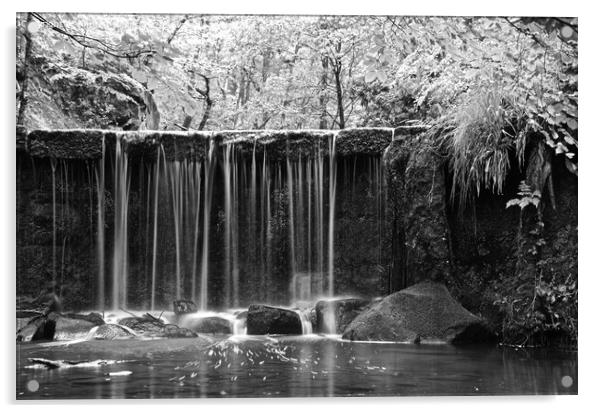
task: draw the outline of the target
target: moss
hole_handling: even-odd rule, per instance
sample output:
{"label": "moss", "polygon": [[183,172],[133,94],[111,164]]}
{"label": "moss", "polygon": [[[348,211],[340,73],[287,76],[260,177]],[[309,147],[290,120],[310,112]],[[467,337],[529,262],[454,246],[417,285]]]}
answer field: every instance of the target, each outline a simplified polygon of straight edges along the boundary
{"label": "moss", "polygon": [[99,130],[79,130],[59,130],[49,131],[39,130],[31,131],[28,135],[28,149],[32,157],[45,158],[70,159],[93,159],[102,157],[102,139],[106,132]]}
{"label": "moss", "polygon": [[338,132],[323,130],[271,131],[230,131],[208,132],[150,131],[122,131],[91,129],[53,130],[33,130],[26,137],[23,132],[18,135],[18,147],[28,149],[31,156],[39,158],[76,159],[99,159],[102,155],[102,141],[104,137],[107,152],[113,150],[117,137],[126,141],[128,153],[132,156],[151,160],[156,158],[156,147],[162,143],[166,160],[181,160],[185,158],[203,160],[209,148],[209,143],[212,139],[220,147],[234,142],[239,156],[250,157],[254,151],[264,153],[273,161],[284,161],[289,156],[306,158],[315,156],[319,149],[324,155],[328,154],[330,139],[337,133],[337,154],[342,156],[353,155],[381,155],[391,143],[392,129],[386,128],[373,128],[371,129],[349,129]]}
{"label": "moss", "polygon": [[368,155],[378,155],[382,154],[391,142],[393,137],[393,130],[389,128],[369,128],[365,129],[350,129],[339,131],[337,138],[337,154],[342,156],[359,154]]}

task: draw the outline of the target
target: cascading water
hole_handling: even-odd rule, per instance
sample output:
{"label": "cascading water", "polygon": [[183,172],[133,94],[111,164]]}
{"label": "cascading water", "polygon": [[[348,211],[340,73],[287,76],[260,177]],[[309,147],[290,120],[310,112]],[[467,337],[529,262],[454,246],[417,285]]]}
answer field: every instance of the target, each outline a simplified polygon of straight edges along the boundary
{"label": "cascading water", "polygon": [[200,310],[207,310],[208,306],[208,288],[209,266],[210,224],[211,210],[213,194],[213,183],[215,167],[215,143],[213,139],[209,139],[209,149],[205,158],[204,171],[204,187],[203,210],[203,237],[202,244],[201,271],[200,290],[198,302]]}
{"label": "cascading water", "polygon": [[157,256],[158,234],[158,212],[159,196],[160,158],[162,146],[157,146],[157,153],[156,162],[154,166],[155,171],[154,182],[154,195],[153,218],[153,239],[152,258],[151,281],[151,310],[155,311],[156,297],[157,269]]}
{"label": "cascading water", "polygon": [[[157,144],[155,162],[151,165],[131,163],[125,133],[115,140],[115,156],[112,161],[114,226],[112,251],[111,308],[128,308],[127,289],[145,286],[148,293],[143,300],[133,300],[132,306],[148,305],[153,310],[166,308],[177,298],[193,299],[202,312],[211,308],[233,308],[259,302],[288,304],[297,300],[309,301],[319,296],[334,296],[334,250],[336,183],[336,135],[315,143],[310,152],[292,152],[285,158],[271,159],[265,148],[256,139],[251,151],[243,154],[237,140],[220,141],[208,136],[204,156],[185,155],[173,158],[171,146],[168,154],[162,143]],[[99,263],[98,298],[101,308],[104,297],[104,204],[104,154],[96,173],[98,201],[97,240],[97,255]],[[128,232],[131,225],[140,233],[140,228],[145,228],[146,236],[135,237],[145,245],[128,245]],[[131,188],[130,176],[134,173],[141,175]],[[222,241],[211,248],[214,237]],[[215,173],[219,162],[223,174]]]}
{"label": "cascading water", "polygon": [[[335,293],[334,286],[334,227],[335,223],[334,218],[335,214],[336,194],[336,140],[337,136],[335,133],[332,137],[329,143],[329,209],[328,232],[328,297],[332,299]],[[329,300],[324,315],[324,325],[328,334],[336,334],[336,329],[335,308],[332,300]]]}
{"label": "cascading water", "polygon": [[112,279],[113,283],[112,306],[113,309],[123,308],[127,307],[128,267],[128,209],[130,182],[129,164],[125,140],[120,136],[116,140],[115,146],[114,197],[114,233],[113,256],[113,270]]}
{"label": "cascading water", "polygon": [[334,236],[336,193],[336,175],[337,171],[336,162],[336,142],[337,134],[334,134],[331,138],[329,152],[329,212],[328,235],[328,293],[330,297],[334,297]]}
{"label": "cascading water", "polygon": [[239,191],[237,175],[238,173],[238,163],[235,155],[233,142],[230,141],[225,144],[223,151],[224,195],[224,220],[225,224],[224,235],[224,269],[225,301],[229,307],[237,307],[239,302],[239,272],[238,249],[238,195]]}
{"label": "cascading water", "polygon": [[97,248],[98,272],[98,292],[97,296],[98,308],[103,311],[105,307],[105,223],[104,219],[105,213],[105,140],[103,135],[102,144],[102,156],[96,170],[97,194],[97,238],[96,242]]}
{"label": "cascading water", "polygon": [[302,334],[304,335],[308,335],[313,333],[312,325],[310,320],[308,316],[305,312],[299,310],[295,310],[295,311],[299,317],[301,323],[302,329]]}
{"label": "cascading water", "polygon": [[52,246],[52,278],[53,284],[56,283],[56,253],[57,231],[57,224],[56,201],[56,162],[57,162],[55,158],[51,158],[52,180],[52,202],[53,216],[52,237],[53,241]]}

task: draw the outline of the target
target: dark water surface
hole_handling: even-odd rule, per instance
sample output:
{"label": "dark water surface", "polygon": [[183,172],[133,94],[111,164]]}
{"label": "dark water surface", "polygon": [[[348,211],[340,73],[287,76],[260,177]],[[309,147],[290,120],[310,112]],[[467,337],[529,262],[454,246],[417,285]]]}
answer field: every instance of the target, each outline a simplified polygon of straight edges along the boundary
{"label": "dark water surface", "polygon": [[[506,349],[492,347],[456,347],[448,345],[416,345],[392,343],[351,343],[333,337],[313,336],[282,337],[278,338],[234,336],[228,339],[194,339],[97,341],[68,344],[22,344],[17,346],[17,399],[155,398],[246,397],[468,395],[547,394],[577,394],[577,353]],[[51,368],[30,359],[43,358],[59,363],[61,367]],[[83,361],[87,364],[68,364]]]}

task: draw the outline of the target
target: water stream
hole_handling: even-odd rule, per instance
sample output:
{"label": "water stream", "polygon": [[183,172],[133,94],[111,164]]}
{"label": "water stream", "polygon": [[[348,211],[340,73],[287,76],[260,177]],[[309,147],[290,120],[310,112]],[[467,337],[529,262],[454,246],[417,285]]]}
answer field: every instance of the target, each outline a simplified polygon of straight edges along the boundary
{"label": "water stream", "polygon": [[[235,336],[225,339],[208,340],[204,339],[100,341],[76,343],[69,346],[48,347],[38,344],[21,345],[17,362],[17,399],[143,398],[245,397],[376,396],[577,394],[578,382],[576,354],[541,350],[521,350],[480,347],[459,348],[446,345],[403,345],[387,343],[358,343],[320,336],[311,335],[276,338]],[[30,359],[49,359],[63,367],[50,369]],[[78,365],[60,364],[61,360],[86,362]]]}

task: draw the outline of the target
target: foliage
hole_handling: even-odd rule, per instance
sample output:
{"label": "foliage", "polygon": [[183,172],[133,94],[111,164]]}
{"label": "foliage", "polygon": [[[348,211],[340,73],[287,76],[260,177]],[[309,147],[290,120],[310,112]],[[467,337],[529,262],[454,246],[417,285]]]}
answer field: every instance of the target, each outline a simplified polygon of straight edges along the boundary
{"label": "foliage", "polygon": [[[517,262],[514,276],[509,279],[504,278],[495,283],[496,297],[494,303],[504,315],[502,332],[504,341],[516,344],[549,344],[554,341],[566,341],[572,345],[577,338],[577,245],[576,228],[567,225],[554,235],[552,246],[546,241],[541,211],[541,195],[539,191],[533,191],[523,180],[519,187],[518,197],[507,202],[507,208],[515,206],[520,207],[520,224],[516,248]],[[535,210],[537,215],[529,217],[529,210]]]}
{"label": "foliage", "polygon": [[539,190],[530,191],[532,190],[523,180],[519,186],[518,196],[521,198],[515,198],[508,201],[506,205],[506,209],[512,206],[519,206],[522,211],[525,208],[530,205],[532,205],[536,208],[538,207],[541,199],[541,194]]}
{"label": "foliage", "polygon": [[449,139],[453,176],[452,199],[459,194],[461,204],[465,201],[471,191],[475,191],[478,196],[482,185],[493,192],[502,193],[505,176],[510,168],[510,162],[512,151],[516,144],[515,135],[511,132],[516,130],[513,120],[517,118],[516,108],[512,104],[505,101],[498,89],[478,90],[471,99],[457,110],[453,120],[454,127]]}

